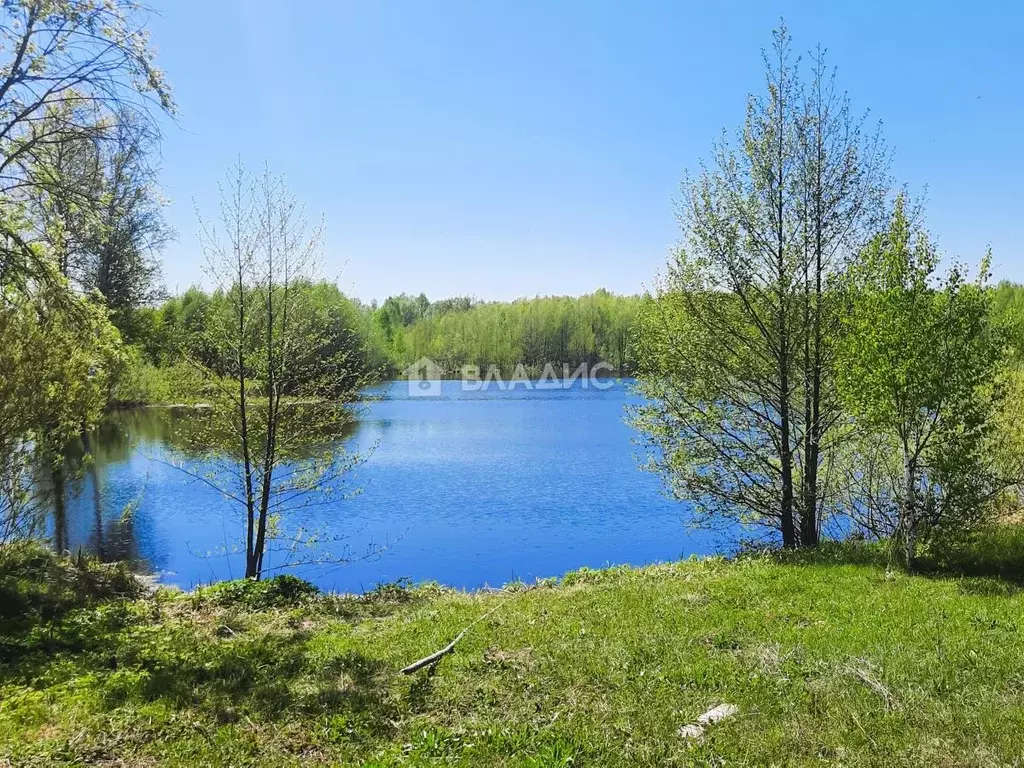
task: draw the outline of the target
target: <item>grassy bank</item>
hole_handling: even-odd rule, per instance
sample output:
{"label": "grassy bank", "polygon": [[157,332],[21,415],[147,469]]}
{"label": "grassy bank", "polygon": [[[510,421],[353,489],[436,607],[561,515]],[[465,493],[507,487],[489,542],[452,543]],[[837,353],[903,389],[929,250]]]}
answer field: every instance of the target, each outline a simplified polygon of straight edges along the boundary
{"label": "grassy bank", "polygon": [[[294,580],[222,585],[190,594],[165,591],[141,597],[121,573],[86,564],[38,561],[48,584],[34,586],[16,571],[4,584],[0,676],[0,763],[307,765],[311,764],[524,766],[785,765],[1019,765],[1024,753],[1024,595],[1018,593],[1019,561],[984,564],[988,577],[911,577],[876,563],[872,550],[841,549],[785,562],[770,556],[571,573],[560,584],[465,595],[436,588],[383,587],[363,597],[317,596]],[[736,704],[741,713],[710,728],[699,742],[681,738],[679,728],[718,703]],[[487,613],[432,673],[400,674],[401,667],[445,645],[462,629]]]}

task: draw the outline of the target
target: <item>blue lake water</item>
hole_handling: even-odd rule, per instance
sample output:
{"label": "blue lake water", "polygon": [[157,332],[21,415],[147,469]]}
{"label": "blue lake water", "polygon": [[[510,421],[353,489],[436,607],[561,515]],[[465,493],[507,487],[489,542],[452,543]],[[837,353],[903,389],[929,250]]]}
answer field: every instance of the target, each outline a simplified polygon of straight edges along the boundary
{"label": "blue lake water", "polygon": [[[721,543],[710,533],[696,533],[685,528],[686,506],[663,496],[659,478],[637,468],[635,434],[624,420],[624,406],[639,401],[626,380],[602,390],[577,380],[569,389],[528,389],[521,383],[513,390],[464,391],[460,381],[434,382],[440,397],[411,396],[408,382],[389,382],[371,391],[381,398],[365,407],[349,445],[359,449],[376,448],[350,479],[362,492],[303,512],[303,526],[347,537],[348,552],[360,559],[344,564],[299,566],[292,571],[326,589],[355,592],[404,577],[468,588],[560,575],[571,569],[624,563],[639,564],[713,552]],[[243,534],[240,507],[163,461],[170,456],[167,421],[189,417],[163,408],[118,414],[90,440],[95,459],[66,490],[62,514],[55,514],[48,528],[61,548],[98,550],[106,558],[132,557],[166,583],[184,587],[242,575],[243,557],[223,550]],[[372,542],[390,546],[378,556],[362,559]]]}

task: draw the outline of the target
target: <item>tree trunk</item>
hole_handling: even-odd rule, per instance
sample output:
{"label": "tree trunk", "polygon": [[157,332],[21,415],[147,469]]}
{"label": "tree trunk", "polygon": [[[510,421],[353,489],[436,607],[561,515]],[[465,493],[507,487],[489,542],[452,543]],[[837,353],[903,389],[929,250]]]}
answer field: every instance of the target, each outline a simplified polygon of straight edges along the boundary
{"label": "tree trunk", "polygon": [[804,547],[817,545],[816,512],[817,501],[813,425],[813,393],[812,380],[813,356],[811,340],[811,299],[809,257],[806,242],[807,235],[805,226],[804,238],[803,283],[803,315],[800,329],[803,345],[802,373],[803,377],[803,422],[804,428],[803,441],[803,469],[801,477],[801,502],[799,512],[799,544]]}
{"label": "tree trunk", "polygon": [[804,507],[801,522],[801,545],[807,547],[817,547],[820,540],[820,534],[818,516],[818,474],[822,433],[821,414],[821,389],[823,370],[823,336],[821,327],[822,287],[821,236],[819,223],[815,251],[815,275],[814,308],[810,315],[810,329],[804,327],[804,333],[813,332],[813,342],[811,346],[811,367],[808,422],[805,427],[807,436],[805,451],[804,483],[805,489]]}
{"label": "tree trunk", "polygon": [[780,430],[782,490],[780,515],[781,519],[781,529],[784,547],[791,548],[797,546],[793,509],[793,487],[792,454],[790,447],[790,427],[788,387],[788,362],[784,360],[780,367],[780,374],[781,386],[784,391],[781,399]]}
{"label": "tree trunk", "polygon": [[916,561],[917,531],[916,486],[916,470],[915,461],[905,449],[904,454],[904,497],[902,504],[900,526],[902,530],[907,569],[913,569]]}
{"label": "tree trunk", "polygon": [[247,554],[245,578],[250,579],[258,580],[258,563],[252,553]]}
{"label": "tree trunk", "polygon": [[777,184],[776,215],[776,265],[778,326],[780,430],[779,434],[782,483],[780,519],[784,547],[791,548],[797,545],[793,506],[794,498],[791,435],[790,368],[791,362],[790,337],[791,329],[788,323],[788,303],[789,287],[787,279],[785,239],[785,220],[786,169],[787,151],[785,141],[786,136],[788,104],[785,100],[786,90],[784,84],[786,71],[783,59],[783,53],[780,48],[779,85],[777,111],[777,128],[778,136],[777,155],[775,159]]}
{"label": "tree trunk", "polygon": [[54,494],[54,504],[53,508],[54,520],[54,544],[56,551],[60,554],[67,552],[69,546],[65,496],[66,492],[64,471],[60,464],[55,463],[51,469],[51,478]]}
{"label": "tree trunk", "polygon": [[820,541],[817,513],[817,481],[819,454],[818,446],[812,438],[807,454],[805,471],[806,475],[805,481],[806,489],[801,520],[801,545],[805,547],[817,547]]}

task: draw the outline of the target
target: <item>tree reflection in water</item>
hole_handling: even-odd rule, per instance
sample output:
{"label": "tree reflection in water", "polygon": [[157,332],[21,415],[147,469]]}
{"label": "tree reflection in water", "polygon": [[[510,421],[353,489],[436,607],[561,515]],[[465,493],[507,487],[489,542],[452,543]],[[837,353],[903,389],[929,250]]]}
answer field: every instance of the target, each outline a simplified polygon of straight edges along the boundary
{"label": "tree reflection in water", "polygon": [[[46,502],[42,506],[49,519],[42,522],[54,548],[62,552],[90,552],[106,562],[125,560],[141,571],[152,571],[158,564],[147,562],[139,542],[151,532],[144,530],[147,522],[136,514],[146,495],[146,464],[151,458],[165,465],[171,463],[184,465],[193,473],[202,472],[216,455],[221,462],[232,459],[224,446],[232,444],[227,435],[219,434],[208,408],[187,408],[150,407],[119,410],[108,413],[96,428],[81,435],[68,445],[63,462],[55,465],[39,465],[35,481]],[[352,422],[346,425],[341,434],[336,431],[323,435],[320,444],[310,446],[311,453],[341,445],[354,433],[356,425]],[[129,481],[110,482],[108,475],[113,468],[119,466],[129,473]],[[173,507],[160,512],[174,514]]]}

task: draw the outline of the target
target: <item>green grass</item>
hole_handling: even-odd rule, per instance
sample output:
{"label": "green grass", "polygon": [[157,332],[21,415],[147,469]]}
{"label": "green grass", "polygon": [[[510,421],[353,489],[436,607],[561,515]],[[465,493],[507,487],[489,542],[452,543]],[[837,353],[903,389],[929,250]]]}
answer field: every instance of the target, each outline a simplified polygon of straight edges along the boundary
{"label": "green grass", "polygon": [[[1001,576],[915,577],[887,569],[871,547],[831,547],[816,555],[772,555],[571,573],[559,583],[470,594],[430,587],[387,586],[361,598],[316,595],[294,582],[218,586],[189,595],[165,591],[146,598],[125,597],[93,572],[81,608],[53,608],[9,621],[0,636],[0,764],[259,765],[312,764],[518,766],[800,765],[969,766],[1021,765],[1024,755],[1024,594],[1018,593],[1012,569]],[[721,702],[740,706],[740,715],[711,727],[701,742],[679,738],[678,728]],[[435,669],[404,677],[398,670],[448,643],[463,628],[492,609]],[[1021,535],[1003,543],[1019,552]]]}

